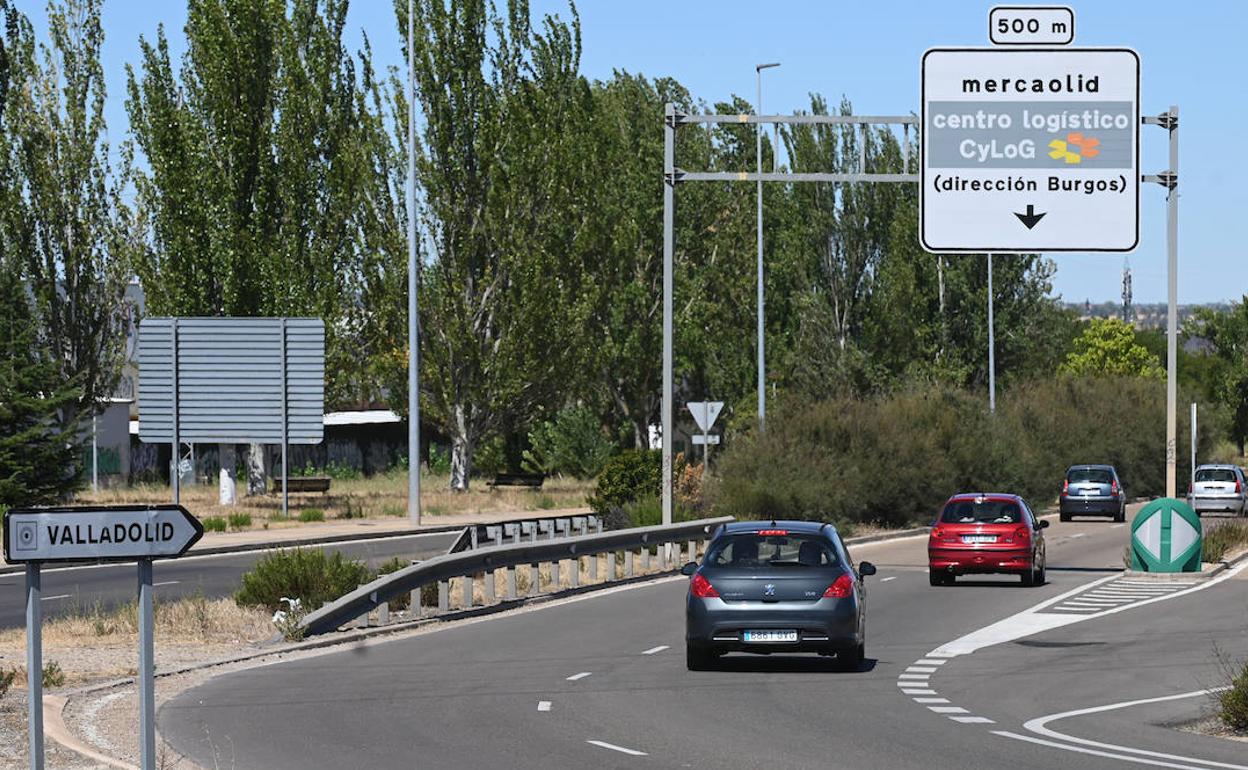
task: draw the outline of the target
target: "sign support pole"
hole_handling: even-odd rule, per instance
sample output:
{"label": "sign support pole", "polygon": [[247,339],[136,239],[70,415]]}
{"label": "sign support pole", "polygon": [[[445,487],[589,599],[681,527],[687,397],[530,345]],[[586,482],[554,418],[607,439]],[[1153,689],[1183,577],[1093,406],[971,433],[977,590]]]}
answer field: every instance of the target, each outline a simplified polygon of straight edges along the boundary
{"label": "sign support pole", "polygon": [[995,358],[993,275],[993,256],[990,251],[987,256],[988,334],[988,366],[989,400],[990,413],[995,414]]}
{"label": "sign support pole", "polygon": [[138,563],[139,668],[138,675],[140,720],[140,767],[144,770],[155,770],[156,743],[155,735],[153,596],[153,565],[151,559],[140,559]]}
{"label": "sign support pole", "polygon": [[43,770],[45,764],[44,749],[42,695],[42,678],[41,579],[40,565],[37,561],[26,564],[26,603],[27,649],[28,727],[30,770]]}
{"label": "sign support pole", "polygon": [[288,436],[289,428],[287,364],[287,327],[286,318],[282,317],[280,326],[281,340],[281,400],[282,422],[281,438],[282,486],[282,518],[289,518],[288,499]]}
{"label": "sign support pole", "polygon": [[1166,456],[1166,496],[1172,498],[1176,495],[1177,433],[1176,406],[1177,402],[1177,276],[1178,242],[1177,238],[1178,218],[1178,105],[1171,105],[1167,126],[1169,137],[1169,171],[1171,178],[1167,199],[1167,250],[1168,284],[1167,354],[1166,425],[1167,433]]}
{"label": "sign support pole", "polygon": [[709,429],[710,407],[710,402],[703,402],[703,411],[704,413],[703,428],[704,447],[703,452],[703,468],[704,472],[708,466],[709,443]]}
{"label": "sign support pole", "polygon": [[407,37],[408,69],[407,97],[409,101],[407,135],[408,173],[406,197],[408,249],[408,466],[408,517],[413,526],[421,525],[420,488],[420,469],[421,461],[420,438],[419,379],[419,332],[416,233],[416,195],[415,191],[416,163],[416,135],[415,120],[416,100],[414,38],[414,16],[413,3],[409,0]]}
{"label": "sign support pole", "polygon": [[98,416],[94,414],[92,416],[92,492],[99,492],[98,479]]}
{"label": "sign support pole", "polygon": [[1191,403],[1191,439],[1190,443],[1191,463],[1191,468],[1189,477],[1189,481],[1194,481],[1197,458],[1197,402]]}
{"label": "sign support pole", "polygon": [[676,121],[675,104],[667,103],[665,107],[664,133],[663,286],[663,375],[662,410],[662,523],[669,526],[673,520],[672,472],[673,420],[673,259],[674,241],[674,198],[675,172],[674,145]]}
{"label": "sign support pole", "polygon": [[180,449],[179,426],[178,345],[178,319],[174,318],[171,325],[172,375],[171,379],[172,419],[172,459],[173,465],[171,473],[172,477],[172,495],[174,504],[180,504]]}

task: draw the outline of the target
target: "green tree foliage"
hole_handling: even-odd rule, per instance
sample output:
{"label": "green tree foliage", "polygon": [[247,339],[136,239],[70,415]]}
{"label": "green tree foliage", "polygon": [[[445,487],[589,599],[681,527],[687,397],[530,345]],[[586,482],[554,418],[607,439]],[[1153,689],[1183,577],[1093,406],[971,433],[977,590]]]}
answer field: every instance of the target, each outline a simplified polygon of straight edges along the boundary
{"label": "green tree foliage", "polygon": [[47,504],[61,501],[78,486],[76,442],[79,424],[74,418],[81,390],[65,380],[56,361],[41,348],[31,311],[31,305],[15,260],[0,254],[0,306],[6,309],[0,316],[0,508],[22,505]]}
{"label": "green tree foliage", "polygon": [[60,408],[86,414],[112,394],[119,377],[124,350],[123,301],[132,236],[130,215],[121,198],[130,165],[124,157],[118,174],[112,172],[104,113],[105,95],[100,53],[104,37],[100,21],[101,0],[69,0],[48,4],[48,44],[37,44],[29,19],[5,6],[5,43],[8,86],[0,144],[0,240],[9,259],[16,260],[33,298],[32,317],[38,350],[57,366],[62,382],[74,384],[79,395],[75,403]]}
{"label": "green tree foliage", "polygon": [[1085,330],[1075,339],[1062,367],[1063,372],[1077,376],[1104,376],[1115,377],[1130,376],[1158,379],[1164,377],[1165,372],[1147,348],[1137,342],[1134,329],[1128,323],[1117,318],[1092,319]]}
{"label": "green tree foliage", "polygon": [[[587,82],[578,74],[581,29],[573,8],[571,24],[546,16],[539,29],[532,29],[527,1],[514,0],[501,16],[486,0],[467,0],[450,5],[434,0],[416,2],[415,94],[425,121],[420,142],[414,149],[424,205],[419,213],[435,249],[421,276],[422,381],[426,416],[452,440],[451,488],[467,489],[474,449],[490,432],[519,424],[566,398],[565,387],[578,360],[584,312],[580,300],[586,253],[581,237],[593,153],[589,139],[581,129],[593,103]],[[406,116],[406,96],[400,87],[395,93],[395,114]],[[406,2],[396,2],[400,29],[406,34]]]}
{"label": "green tree foliage", "polygon": [[395,215],[387,193],[393,160],[382,125],[385,119],[367,46],[356,63],[343,45],[347,0],[190,0],[186,27],[187,52],[176,75],[163,28],[155,41],[142,40],[139,68],[128,67],[128,110],[135,139],[150,168],[136,175],[136,190],[148,247],[137,265],[152,314],[203,315],[311,315],[325,319],[327,340],[327,400],[331,405],[367,403],[380,397],[371,356],[378,354],[370,336],[374,294],[381,280],[378,258],[394,252]]}
{"label": "green tree foliage", "polygon": [[1216,364],[1211,375],[1213,394],[1230,413],[1229,433],[1237,444],[1240,456],[1244,454],[1245,442],[1248,437],[1248,295],[1233,305],[1230,311],[1222,313],[1205,310],[1198,311],[1188,329],[1190,335],[1203,337],[1213,345]]}
{"label": "green tree foliage", "polygon": [[548,474],[565,473],[579,479],[593,479],[598,475],[615,450],[615,444],[603,434],[601,420],[593,410],[582,404],[560,410],[553,420],[542,423],[529,434],[530,449],[524,453],[524,468],[531,472]]}

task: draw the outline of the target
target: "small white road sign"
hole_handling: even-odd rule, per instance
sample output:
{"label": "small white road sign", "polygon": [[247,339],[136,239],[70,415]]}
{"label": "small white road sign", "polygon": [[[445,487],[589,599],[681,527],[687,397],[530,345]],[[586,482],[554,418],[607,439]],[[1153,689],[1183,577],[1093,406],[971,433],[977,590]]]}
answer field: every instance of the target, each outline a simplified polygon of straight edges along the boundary
{"label": "small white road sign", "polygon": [[922,57],[921,236],[922,246],[932,252],[983,252],[1132,251],[1138,243],[1139,191],[1139,56],[1126,48],[934,48]]}
{"label": "small white road sign", "polygon": [[705,433],[711,429],[723,407],[723,402],[688,402],[686,406],[692,415],[699,428]]}
{"label": "small white road sign", "polygon": [[108,561],[126,561],[180,556],[203,536],[202,524],[180,505],[145,506],[112,506],[18,509],[10,509],[3,518],[5,560],[9,562]]}
{"label": "small white road sign", "polygon": [[704,444],[717,445],[720,443],[720,436],[716,434],[715,435],[701,434],[695,434],[691,437],[693,445],[700,445]]}

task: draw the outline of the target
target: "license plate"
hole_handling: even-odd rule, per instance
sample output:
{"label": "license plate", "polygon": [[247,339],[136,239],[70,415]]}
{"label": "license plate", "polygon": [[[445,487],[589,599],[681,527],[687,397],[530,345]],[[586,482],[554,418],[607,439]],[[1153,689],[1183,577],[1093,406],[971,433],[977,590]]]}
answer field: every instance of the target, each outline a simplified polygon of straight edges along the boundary
{"label": "license plate", "polygon": [[1086,488],[1080,491],[1084,495],[1089,495],[1087,496],[1096,495],[1099,491],[1095,489],[1086,489]]}
{"label": "license plate", "polygon": [[963,543],[995,543],[998,538],[994,535],[965,535],[961,538]]}
{"label": "license plate", "polygon": [[748,642],[774,643],[795,642],[798,640],[798,635],[796,630],[748,630],[743,632],[743,641]]}

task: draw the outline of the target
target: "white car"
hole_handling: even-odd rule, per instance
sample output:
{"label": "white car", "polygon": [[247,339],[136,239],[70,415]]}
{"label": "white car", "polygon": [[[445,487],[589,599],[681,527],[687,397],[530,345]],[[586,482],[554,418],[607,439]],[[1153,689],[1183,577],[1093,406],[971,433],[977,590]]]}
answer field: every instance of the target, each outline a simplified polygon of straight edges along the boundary
{"label": "white car", "polygon": [[1234,465],[1224,464],[1212,465],[1199,465],[1189,486],[1188,503],[1198,515],[1205,512],[1229,512],[1243,517],[1248,510],[1248,485],[1242,469]]}

